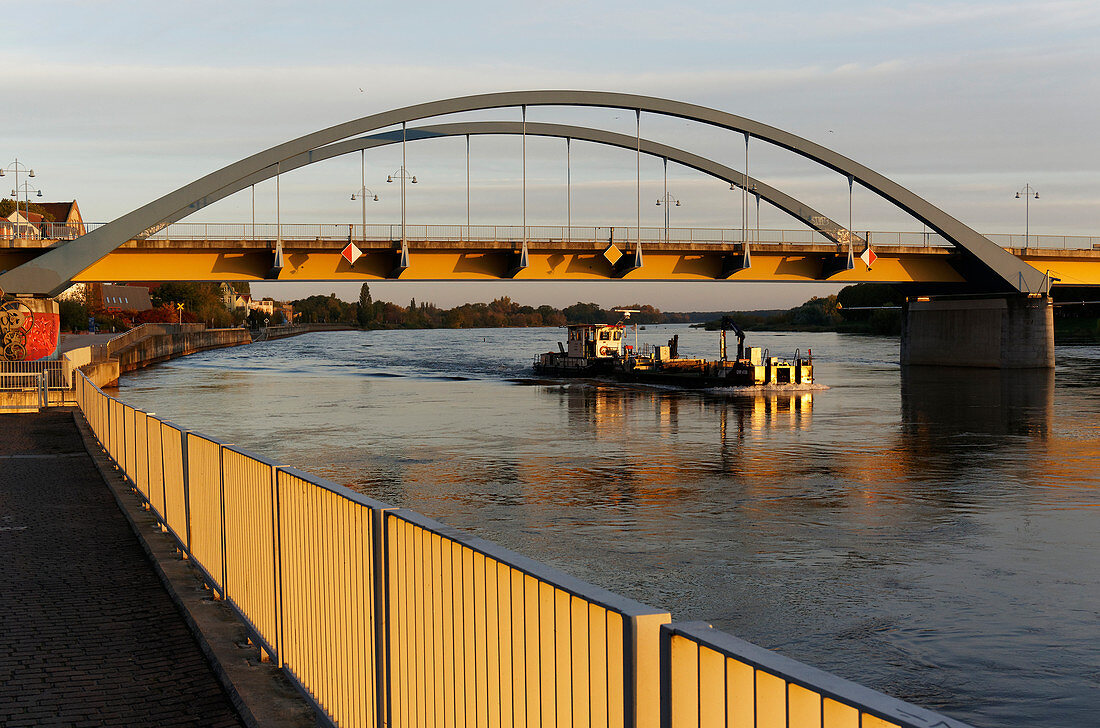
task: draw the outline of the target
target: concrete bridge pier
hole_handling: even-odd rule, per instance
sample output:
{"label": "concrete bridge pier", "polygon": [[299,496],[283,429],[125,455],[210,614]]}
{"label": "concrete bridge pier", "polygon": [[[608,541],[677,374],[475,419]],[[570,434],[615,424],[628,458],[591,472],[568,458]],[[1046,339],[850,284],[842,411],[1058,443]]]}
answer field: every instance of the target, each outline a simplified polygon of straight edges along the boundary
{"label": "concrete bridge pier", "polygon": [[901,365],[943,366],[1009,369],[1037,369],[1054,367],[1053,311],[1050,296],[1038,294],[996,294],[984,296],[949,296],[912,299],[904,306],[901,341]]}

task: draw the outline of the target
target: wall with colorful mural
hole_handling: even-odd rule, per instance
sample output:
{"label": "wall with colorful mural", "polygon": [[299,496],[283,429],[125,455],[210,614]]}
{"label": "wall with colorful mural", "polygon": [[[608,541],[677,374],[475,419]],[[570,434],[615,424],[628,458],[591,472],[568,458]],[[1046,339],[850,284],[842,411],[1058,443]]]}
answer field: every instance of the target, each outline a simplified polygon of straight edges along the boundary
{"label": "wall with colorful mural", "polygon": [[31,361],[56,358],[58,349],[60,328],[59,306],[56,301],[49,299],[19,298],[0,304],[0,360],[13,361]]}

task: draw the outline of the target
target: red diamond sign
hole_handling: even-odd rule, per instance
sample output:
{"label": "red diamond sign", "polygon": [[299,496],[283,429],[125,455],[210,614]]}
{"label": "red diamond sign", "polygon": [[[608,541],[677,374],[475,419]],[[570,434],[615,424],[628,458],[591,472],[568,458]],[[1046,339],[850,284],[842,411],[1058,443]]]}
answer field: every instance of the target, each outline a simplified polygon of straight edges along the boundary
{"label": "red diamond sign", "polygon": [[362,256],[362,251],[353,243],[349,243],[343,250],[341,254],[351,265],[354,265],[357,259]]}
{"label": "red diamond sign", "polygon": [[861,254],[860,258],[865,264],[869,268],[871,268],[872,264],[876,261],[878,257],[870,247],[869,247]]}

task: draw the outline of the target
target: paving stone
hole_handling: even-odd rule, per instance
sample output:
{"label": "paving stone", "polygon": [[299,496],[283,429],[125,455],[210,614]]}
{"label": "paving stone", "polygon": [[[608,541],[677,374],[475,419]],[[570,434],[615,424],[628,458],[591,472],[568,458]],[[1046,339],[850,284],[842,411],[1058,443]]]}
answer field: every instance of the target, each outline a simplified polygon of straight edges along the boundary
{"label": "paving stone", "polygon": [[142,725],[241,726],[240,720],[85,449],[69,410],[52,410],[44,413],[0,416],[0,725]]}

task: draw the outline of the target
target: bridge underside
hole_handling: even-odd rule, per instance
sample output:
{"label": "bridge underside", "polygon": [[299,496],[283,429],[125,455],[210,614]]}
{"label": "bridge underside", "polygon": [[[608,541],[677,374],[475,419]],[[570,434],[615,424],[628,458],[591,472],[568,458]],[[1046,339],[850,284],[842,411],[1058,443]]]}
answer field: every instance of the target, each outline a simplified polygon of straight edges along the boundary
{"label": "bridge underside", "polygon": [[[351,281],[389,279],[414,280],[549,280],[573,281],[600,280],[719,280],[852,283],[873,282],[955,287],[966,282],[967,258],[949,248],[915,248],[911,246],[874,246],[878,259],[870,269],[857,258],[852,269],[847,269],[848,254],[832,244],[751,244],[751,266],[744,269],[742,243],[647,242],[643,247],[642,266],[635,268],[633,248],[624,248],[615,264],[608,258],[606,241],[528,241],[527,267],[520,267],[520,241],[409,241],[408,267],[400,268],[400,242],[354,241],[364,254],[352,266],[340,255],[348,240],[283,241],[283,269],[273,270],[275,241],[253,240],[181,241],[130,241],[74,277],[74,282],[109,281]],[[1100,250],[1017,250],[1010,251],[1061,281],[1062,285],[1100,285]],[[0,249],[0,270],[13,268],[47,251],[48,247]]]}

